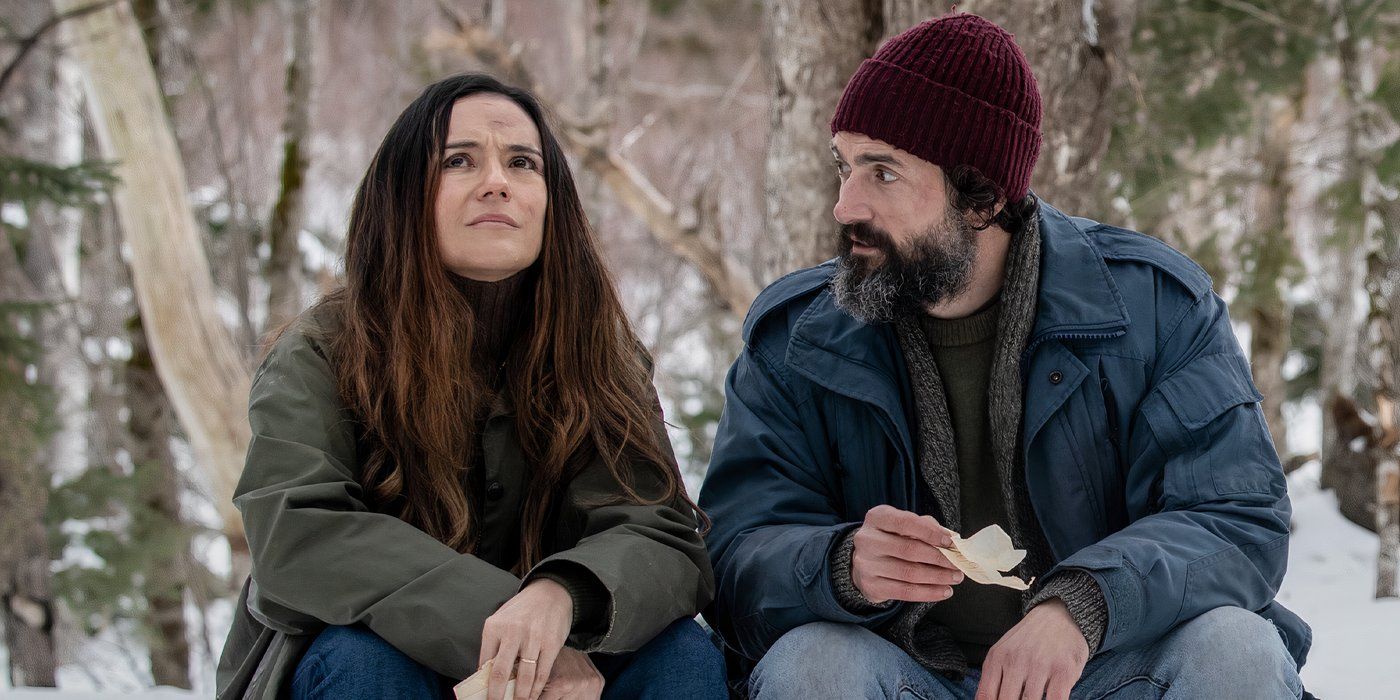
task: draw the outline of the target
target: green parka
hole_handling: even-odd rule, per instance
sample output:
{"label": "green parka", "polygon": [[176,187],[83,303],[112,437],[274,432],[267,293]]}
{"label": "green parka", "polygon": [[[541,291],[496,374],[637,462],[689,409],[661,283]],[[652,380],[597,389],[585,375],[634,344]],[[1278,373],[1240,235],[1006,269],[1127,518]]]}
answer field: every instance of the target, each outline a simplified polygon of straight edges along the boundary
{"label": "green parka", "polygon": [[[305,314],[273,347],[254,377],[248,405],[252,439],[234,501],[244,518],[252,564],[217,671],[218,698],[285,698],[290,677],[306,648],[324,626],[363,624],[418,662],[450,678],[461,679],[475,672],[483,622],[523,586],[509,570],[516,560],[526,463],[517,439],[508,399],[496,403],[481,433],[485,490],[477,523],[481,529],[477,554],[460,554],[410,524],[367,508],[358,479],[357,425],[339,398],[324,340],[335,332],[332,311],[321,306]],[[597,505],[622,492],[606,467],[597,462],[572,481],[552,525],[552,552],[523,579],[547,572],[589,577],[590,588],[607,593],[604,629],[591,634],[574,630],[568,645],[590,652],[618,653],[636,650],[675,619],[693,616],[713,598],[713,575],[694,515],[685,505]],[[638,469],[634,486],[644,493],[653,469]],[[655,427],[668,456],[671,449],[658,414]]]}

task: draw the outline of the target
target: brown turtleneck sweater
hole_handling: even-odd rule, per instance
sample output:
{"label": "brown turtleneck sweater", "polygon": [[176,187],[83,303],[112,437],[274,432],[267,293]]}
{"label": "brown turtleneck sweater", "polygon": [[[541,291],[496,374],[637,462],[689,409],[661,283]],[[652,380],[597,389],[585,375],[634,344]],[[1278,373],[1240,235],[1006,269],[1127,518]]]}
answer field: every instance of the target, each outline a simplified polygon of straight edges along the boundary
{"label": "brown turtleneck sweater", "polygon": [[[501,391],[504,380],[504,367],[529,315],[527,311],[534,288],[534,272],[526,269],[500,281],[484,282],[452,274],[453,285],[461,292],[473,311],[474,327],[471,360],[473,367],[488,384],[493,393]],[[608,596],[601,583],[590,574],[561,566],[533,572],[530,578],[544,578],[555,581],[568,590],[573,601],[573,632],[595,631],[604,627]],[[481,440],[491,411],[489,402],[479,414],[475,427],[478,439],[474,447],[472,464],[480,464],[486,454]],[[474,503],[482,503],[485,487],[483,469],[472,469],[470,476]]]}
{"label": "brown turtleneck sweater", "polygon": [[526,314],[520,313],[534,288],[532,271],[527,269],[495,282],[483,282],[454,274],[450,275],[454,285],[469,303],[474,315],[474,328],[472,350],[472,362],[475,369],[483,372],[493,389],[499,389],[500,369],[520,331]]}

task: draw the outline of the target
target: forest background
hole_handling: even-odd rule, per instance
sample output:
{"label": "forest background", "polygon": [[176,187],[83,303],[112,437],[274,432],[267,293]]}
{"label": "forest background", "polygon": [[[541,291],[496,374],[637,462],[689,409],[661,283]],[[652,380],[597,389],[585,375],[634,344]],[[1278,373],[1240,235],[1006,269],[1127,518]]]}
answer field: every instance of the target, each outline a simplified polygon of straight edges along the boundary
{"label": "forest background", "polygon": [[[12,0],[0,4],[0,415],[0,626],[0,684],[123,693],[165,685],[207,694],[248,556],[230,499],[247,443],[246,391],[266,333],[334,286],[352,192],[390,122],[427,83],[460,71],[483,70],[532,89],[551,107],[591,218],[632,319],[657,362],[656,381],[691,491],[703,477],[744,310],[765,283],[833,255],[835,180],[827,125],[845,80],[887,38],[952,6],[924,0],[411,0]],[[1363,697],[1400,679],[1382,651],[1400,647],[1400,599],[1395,598],[1400,495],[1397,363],[1400,359],[1400,4],[1384,0],[965,0],[956,10],[980,14],[1012,30],[1035,70],[1045,103],[1044,144],[1032,189],[1064,211],[1154,234],[1202,263],[1229,304],[1295,497],[1294,542],[1282,598],[1312,623],[1318,638],[1303,679],[1321,696]]]}

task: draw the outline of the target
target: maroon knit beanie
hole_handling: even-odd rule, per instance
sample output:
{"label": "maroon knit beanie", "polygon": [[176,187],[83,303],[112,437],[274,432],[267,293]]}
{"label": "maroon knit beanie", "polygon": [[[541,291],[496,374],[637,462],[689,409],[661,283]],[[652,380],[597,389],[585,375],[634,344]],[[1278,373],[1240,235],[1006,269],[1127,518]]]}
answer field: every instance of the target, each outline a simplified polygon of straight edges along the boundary
{"label": "maroon knit beanie", "polygon": [[1010,33],[983,18],[969,14],[958,14],[924,22],[885,42],[872,58],[865,60],[848,83],[831,124],[832,134],[845,130],[881,140],[946,169],[959,165],[973,166],[1003,190],[1010,202],[1025,197],[1040,147],[1041,99],[1027,60]]}

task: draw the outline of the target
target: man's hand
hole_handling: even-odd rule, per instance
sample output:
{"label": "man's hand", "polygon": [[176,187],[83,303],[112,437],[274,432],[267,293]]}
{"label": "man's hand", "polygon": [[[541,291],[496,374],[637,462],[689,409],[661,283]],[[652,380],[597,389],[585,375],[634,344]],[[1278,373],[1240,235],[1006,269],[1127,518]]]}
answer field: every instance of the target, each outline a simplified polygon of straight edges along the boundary
{"label": "man's hand", "polygon": [[528,584],[486,620],[483,629],[478,667],[485,665],[487,660],[494,660],[488,679],[488,700],[502,700],[506,683],[512,671],[516,671],[515,700],[540,698],[546,679],[550,679],[556,656],[560,656],[572,622],[572,598],[564,587],[550,579],[537,579]]}
{"label": "man's hand", "polygon": [[930,516],[921,516],[886,505],[879,505],[868,512],[862,525],[854,534],[851,567],[852,581],[867,600],[877,604],[890,600],[914,602],[932,602],[944,600],[953,595],[951,586],[961,582],[965,576],[935,547],[948,547],[952,545],[951,533]]}
{"label": "man's hand", "polygon": [[1036,606],[990,649],[984,661],[976,700],[1021,700],[1025,698],[1056,700],[1068,700],[1074,684],[1078,682],[1090,655],[1086,640],[1061,600],[1054,597]]}
{"label": "man's hand", "polygon": [[599,700],[604,686],[604,679],[586,654],[580,651],[565,647],[557,658],[540,700]]}

